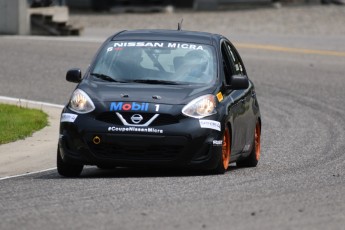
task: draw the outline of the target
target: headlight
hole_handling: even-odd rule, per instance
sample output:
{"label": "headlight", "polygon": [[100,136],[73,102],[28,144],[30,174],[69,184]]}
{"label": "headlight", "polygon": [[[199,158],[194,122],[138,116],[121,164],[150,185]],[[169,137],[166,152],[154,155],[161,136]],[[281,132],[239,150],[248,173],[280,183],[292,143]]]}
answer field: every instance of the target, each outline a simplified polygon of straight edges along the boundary
{"label": "headlight", "polygon": [[76,89],[73,93],[71,97],[69,105],[69,109],[77,113],[82,113],[80,114],[88,113],[94,110],[95,108],[95,107],[92,101],[88,95],[83,91],[79,89]]}
{"label": "headlight", "polygon": [[217,113],[215,109],[216,107],[216,100],[214,95],[204,95],[193,100],[189,103],[182,109],[182,113],[187,116],[197,118],[199,119],[208,116],[212,115]]}

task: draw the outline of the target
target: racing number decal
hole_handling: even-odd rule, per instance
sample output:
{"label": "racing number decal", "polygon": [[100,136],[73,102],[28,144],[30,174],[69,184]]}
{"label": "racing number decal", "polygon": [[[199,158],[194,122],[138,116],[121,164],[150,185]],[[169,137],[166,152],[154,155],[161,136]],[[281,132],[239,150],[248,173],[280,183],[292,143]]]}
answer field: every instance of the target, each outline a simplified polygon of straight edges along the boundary
{"label": "racing number decal", "polygon": [[156,107],[155,111],[158,112],[159,110],[160,105],[158,104],[156,104],[155,107]]}

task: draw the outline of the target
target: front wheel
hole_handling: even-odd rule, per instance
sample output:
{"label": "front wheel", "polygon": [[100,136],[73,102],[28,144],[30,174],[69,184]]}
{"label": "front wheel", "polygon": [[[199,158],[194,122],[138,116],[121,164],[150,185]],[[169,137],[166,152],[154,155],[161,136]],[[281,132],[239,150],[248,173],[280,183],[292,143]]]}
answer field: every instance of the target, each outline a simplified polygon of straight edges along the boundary
{"label": "front wheel", "polygon": [[65,177],[79,177],[83,169],[83,165],[81,164],[72,164],[65,162],[64,161],[62,158],[60,153],[58,149],[57,154],[57,170],[59,174]]}
{"label": "front wheel", "polygon": [[225,126],[225,130],[223,135],[222,150],[222,155],[219,162],[218,163],[217,167],[215,168],[213,172],[217,174],[224,174],[227,170],[229,166],[231,151],[231,135],[228,126]]}
{"label": "front wheel", "polygon": [[235,163],[239,167],[256,167],[260,158],[261,150],[261,129],[260,124],[258,121],[256,124],[254,137],[253,146],[252,150],[249,156],[246,158]]}

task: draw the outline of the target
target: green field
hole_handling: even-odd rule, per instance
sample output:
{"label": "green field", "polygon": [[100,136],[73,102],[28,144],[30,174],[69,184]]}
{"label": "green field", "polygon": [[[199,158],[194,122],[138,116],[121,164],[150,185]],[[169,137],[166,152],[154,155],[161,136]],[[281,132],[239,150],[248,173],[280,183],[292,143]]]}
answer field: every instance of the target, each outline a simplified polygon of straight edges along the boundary
{"label": "green field", "polygon": [[46,126],[47,126],[48,122],[48,116],[43,111],[35,109],[31,109],[20,107],[14,105],[10,105],[0,104],[0,144],[4,144],[7,143],[30,136],[36,131],[41,129]]}

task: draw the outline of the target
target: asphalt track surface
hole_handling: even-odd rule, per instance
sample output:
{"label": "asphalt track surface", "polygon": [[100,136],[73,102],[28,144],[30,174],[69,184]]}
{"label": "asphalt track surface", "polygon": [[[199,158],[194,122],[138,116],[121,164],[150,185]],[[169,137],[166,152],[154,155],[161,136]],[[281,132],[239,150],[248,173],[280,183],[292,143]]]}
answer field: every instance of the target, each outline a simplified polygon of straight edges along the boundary
{"label": "asphalt track surface", "polygon": [[[262,157],[257,168],[236,168],[233,164],[225,175],[204,175],[197,172],[166,170],[120,169],[103,171],[92,167],[86,168],[79,179],[62,179],[55,170],[0,181],[0,229],[219,229],[344,229],[345,221],[345,95],[345,57],[332,55],[277,51],[262,49],[243,47],[239,49],[250,77],[256,85],[262,116]],[[0,38],[0,94],[3,95],[60,104],[65,103],[75,85],[64,81],[65,70],[71,67],[81,67],[84,71],[100,43],[96,42],[43,39]],[[46,153],[51,154],[54,159],[56,153]],[[309,46],[314,40],[308,40]]]}

